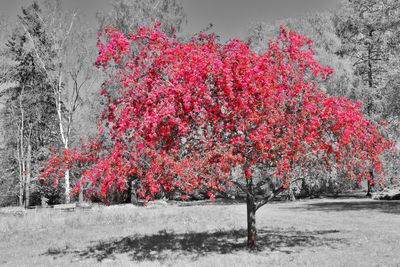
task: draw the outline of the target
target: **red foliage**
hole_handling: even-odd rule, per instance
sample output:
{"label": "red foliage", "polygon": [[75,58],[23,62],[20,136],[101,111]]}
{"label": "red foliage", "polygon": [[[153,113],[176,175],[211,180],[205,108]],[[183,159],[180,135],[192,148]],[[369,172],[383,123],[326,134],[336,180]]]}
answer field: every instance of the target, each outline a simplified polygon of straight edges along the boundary
{"label": "red foliage", "polygon": [[[243,166],[244,179],[251,179],[254,166],[261,164],[272,167],[287,188],[290,171],[296,166],[300,166],[317,157],[325,159],[326,166],[334,164],[346,170],[350,179],[368,178],[370,169],[381,172],[380,154],[392,144],[380,135],[376,127],[364,117],[359,108],[361,103],[354,103],[345,98],[330,96],[318,89],[318,81],[326,78],[332,73],[331,69],[320,65],[314,58],[309,39],[283,28],[277,38],[269,44],[268,52],[259,55],[250,50],[248,44],[239,40],[234,40],[226,44],[219,44],[212,35],[202,35],[187,42],[169,38],[155,26],[154,28],[140,28],[128,38],[116,29],[107,29],[104,42],[98,41],[99,53],[96,63],[104,68],[111,67],[111,75],[100,92],[108,98],[108,105],[102,115],[102,120],[107,122],[104,129],[111,136],[112,148],[93,160],[93,165],[82,173],[83,182],[90,182],[93,190],[106,196],[109,191],[126,189],[128,177],[136,177],[140,182],[139,194],[142,198],[149,199],[162,190],[190,193],[195,189],[206,189],[212,199],[216,190],[223,190],[230,180],[230,170],[237,165]],[[61,170],[71,166],[69,158],[77,158],[72,149],[61,160],[67,162]],[[118,87],[117,97],[109,97],[109,84]],[[55,155],[50,161],[50,163],[61,156]],[[83,153],[77,161],[84,158]]]}
{"label": "red foliage", "polygon": [[86,182],[86,175],[87,169],[91,167],[98,160],[100,151],[102,147],[102,143],[96,139],[94,139],[86,143],[82,143],[80,148],[62,149],[58,151],[53,151],[52,155],[48,158],[44,168],[41,173],[39,179],[43,179],[46,183],[51,179],[55,188],[60,179],[64,177],[66,171],[77,171],[81,176],[77,183],[75,185],[72,191],[74,193],[79,193],[81,189],[81,184]]}

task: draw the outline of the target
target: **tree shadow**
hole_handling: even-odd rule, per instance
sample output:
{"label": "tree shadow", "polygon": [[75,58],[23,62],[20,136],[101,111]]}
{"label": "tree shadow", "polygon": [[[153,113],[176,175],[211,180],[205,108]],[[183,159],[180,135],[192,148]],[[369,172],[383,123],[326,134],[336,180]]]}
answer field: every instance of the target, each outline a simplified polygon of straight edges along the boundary
{"label": "tree shadow", "polygon": [[[393,201],[375,200],[371,200],[365,201],[356,200],[352,201],[328,202],[310,203],[304,208],[308,210],[323,211],[339,211],[372,210],[386,213],[395,214],[400,214],[400,201],[392,200]],[[300,207],[296,207],[297,210]]]}
{"label": "tree shadow", "polygon": [[[100,261],[107,259],[115,259],[116,254],[126,254],[130,257],[132,261],[139,261],[148,260],[153,261],[158,260],[162,261],[178,255],[185,255],[194,260],[209,253],[226,254],[238,251],[243,251],[247,250],[246,241],[247,231],[243,229],[240,230],[178,234],[171,232],[162,231],[156,234],[142,236],[138,235],[125,237],[124,238],[105,241],[101,241],[82,250],[73,250],[67,249],[56,251],[48,251],[44,255],[56,257],[71,254],[76,260],[93,259]],[[321,231],[303,231],[276,229],[272,230],[262,229],[258,231],[257,242],[257,251],[279,251],[289,254],[306,247],[312,247],[324,245],[334,248],[336,244],[345,243],[343,239],[336,238],[326,235],[339,233],[337,230]]]}
{"label": "tree shadow", "polygon": [[205,199],[207,200],[191,201],[170,201],[168,202],[172,205],[183,206],[219,206],[230,205],[245,204],[247,199],[243,198],[230,199],[224,198],[218,198],[214,200]]}

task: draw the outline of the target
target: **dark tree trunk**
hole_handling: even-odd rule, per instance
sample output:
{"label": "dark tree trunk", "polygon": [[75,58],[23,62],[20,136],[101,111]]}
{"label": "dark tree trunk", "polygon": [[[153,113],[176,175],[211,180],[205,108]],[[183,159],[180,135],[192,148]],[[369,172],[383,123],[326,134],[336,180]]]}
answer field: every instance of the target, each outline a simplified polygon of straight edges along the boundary
{"label": "dark tree trunk", "polygon": [[371,169],[370,174],[371,180],[367,180],[367,192],[366,196],[369,197],[373,196],[372,195],[371,192],[372,186],[372,182],[370,181],[373,181],[374,175],[373,177],[373,172]]}
{"label": "dark tree trunk", "polygon": [[255,198],[254,198],[252,181],[248,181],[247,187],[248,191],[247,196],[247,219],[248,235],[248,239],[247,244],[249,249],[254,250],[256,246],[256,234],[257,236],[256,227],[256,217],[255,219],[256,211]]}
{"label": "dark tree trunk", "polygon": [[371,194],[371,184],[370,180],[367,180],[367,192],[366,196],[369,197],[373,196]]}
{"label": "dark tree trunk", "polygon": [[368,49],[368,84],[371,89],[373,86],[373,77],[372,62],[372,58],[371,60],[372,54],[372,46],[370,45]]}
{"label": "dark tree trunk", "polygon": [[295,201],[296,199],[294,192],[291,186],[290,186],[288,190],[288,196],[290,201]]}
{"label": "dark tree trunk", "polygon": [[137,203],[138,205],[138,198],[136,192],[137,188],[136,183],[136,181],[131,181],[130,184],[129,198],[129,202],[136,205]]}

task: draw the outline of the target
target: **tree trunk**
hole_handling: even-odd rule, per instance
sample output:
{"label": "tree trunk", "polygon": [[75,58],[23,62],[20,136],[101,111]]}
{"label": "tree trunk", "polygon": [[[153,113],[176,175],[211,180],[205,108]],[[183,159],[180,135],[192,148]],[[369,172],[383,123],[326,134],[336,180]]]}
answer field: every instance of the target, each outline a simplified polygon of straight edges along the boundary
{"label": "tree trunk", "polygon": [[24,175],[22,167],[23,162],[22,161],[19,144],[17,146],[18,151],[17,156],[18,154],[17,158],[19,167],[19,206],[22,207],[24,206],[24,200],[23,202],[24,192]]}
{"label": "tree trunk", "polygon": [[373,177],[373,172],[374,171],[370,170],[370,176],[372,180],[367,180],[367,192],[366,196],[369,197],[373,196],[372,195],[371,192],[372,186],[371,181],[373,181],[374,175]]}
{"label": "tree trunk", "polygon": [[290,202],[291,201],[295,201],[296,199],[292,186],[289,186],[288,194]]}
{"label": "tree trunk", "polygon": [[371,184],[370,180],[367,180],[367,192],[366,196],[369,197],[373,196],[371,194]]}
{"label": "tree trunk", "polygon": [[24,114],[24,109],[22,103],[25,85],[23,83],[22,86],[21,92],[19,96],[19,103],[21,123],[19,129],[19,153],[18,158],[19,156],[20,172],[20,206],[23,207],[25,202],[24,199],[24,194],[26,185],[26,181],[25,176],[26,178],[25,165],[25,159],[24,148],[25,150],[24,141],[24,122],[25,118]]}
{"label": "tree trunk", "polygon": [[82,185],[79,192],[79,204],[82,204],[84,202],[83,187]]}
{"label": "tree trunk", "polygon": [[256,212],[255,208],[254,197],[253,197],[249,195],[247,197],[247,221],[248,233],[248,237],[247,244],[249,249],[254,250],[256,246],[256,220],[255,216]]}
{"label": "tree trunk", "polygon": [[[58,85],[53,88],[54,92],[55,101],[57,114],[58,116],[58,122],[59,124],[60,136],[65,150],[69,148],[69,131],[65,132],[63,121],[62,105],[61,96],[62,81],[63,79],[62,73],[60,71],[58,78]],[[69,170],[67,170],[64,175],[65,181],[65,203],[70,203],[70,174]]]}
{"label": "tree trunk", "polygon": [[373,86],[373,78],[372,61],[372,47],[373,46],[369,45],[368,52],[368,82],[369,88],[372,88]]}
{"label": "tree trunk", "polygon": [[67,204],[70,203],[70,171],[68,170],[66,170],[65,175],[65,201]]}
{"label": "tree trunk", "polygon": [[138,204],[138,198],[136,193],[137,187],[136,188],[136,183],[135,181],[131,181],[130,186],[130,203],[135,204],[135,205]]}
{"label": "tree trunk", "polygon": [[29,208],[30,204],[30,193],[31,175],[31,162],[32,150],[32,146],[30,142],[30,140],[28,140],[28,147],[26,163],[26,176],[25,195],[25,208]]}
{"label": "tree trunk", "polygon": [[19,206],[22,208],[24,205],[24,198],[23,200],[24,194],[23,180],[23,176],[20,176],[20,179],[19,183],[20,181],[19,190]]}
{"label": "tree trunk", "polygon": [[247,181],[247,222],[248,238],[247,243],[248,247],[250,250],[254,250],[256,246],[256,234],[257,236],[256,227],[256,216],[255,218],[256,212],[255,198],[254,196],[252,180],[251,179]]}

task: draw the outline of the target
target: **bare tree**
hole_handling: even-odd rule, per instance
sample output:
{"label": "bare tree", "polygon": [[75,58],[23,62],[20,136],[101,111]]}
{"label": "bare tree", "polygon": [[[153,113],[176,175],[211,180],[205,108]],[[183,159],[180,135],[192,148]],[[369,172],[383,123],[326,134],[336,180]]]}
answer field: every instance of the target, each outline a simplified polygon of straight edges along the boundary
{"label": "bare tree", "polygon": [[[82,88],[92,87],[94,80],[94,72],[90,63],[94,59],[88,48],[87,38],[92,32],[86,27],[82,27],[79,21],[79,15],[76,10],[70,11],[64,11],[59,0],[55,1],[43,1],[44,11],[37,9],[37,15],[44,25],[44,37],[38,35],[22,23],[24,30],[30,41],[35,52],[35,55],[40,67],[47,77],[47,81],[53,91],[58,122],[60,138],[64,149],[68,149],[71,144],[71,132],[73,128],[74,116],[75,113],[81,103],[81,92]],[[70,174],[68,169],[65,174],[65,187],[66,203],[70,203]],[[42,42],[45,37],[47,42]]]}

